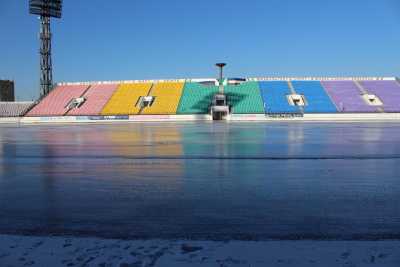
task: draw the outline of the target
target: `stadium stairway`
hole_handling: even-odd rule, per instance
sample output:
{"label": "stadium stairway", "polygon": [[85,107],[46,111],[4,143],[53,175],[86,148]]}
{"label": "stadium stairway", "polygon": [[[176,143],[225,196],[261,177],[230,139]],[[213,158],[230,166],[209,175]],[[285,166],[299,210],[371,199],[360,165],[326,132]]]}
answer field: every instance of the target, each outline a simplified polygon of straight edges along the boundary
{"label": "stadium stairway", "polygon": [[[89,85],[86,89],[86,90],[83,91],[80,96],[77,97],[79,98],[83,98],[84,96],[89,90],[92,86],[93,85]],[[67,110],[66,111],[63,115],[65,116],[76,107],[72,107],[68,104]],[[69,101],[70,104],[72,100],[71,98],[71,101]],[[84,103],[81,104],[81,105],[82,106]]]}
{"label": "stadium stairway", "polygon": [[102,110],[113,94],[117,88],[119,84],[97,84],[93,85],[82,95],[86,100],[80,107],[74,108],[68,111],[67,115],[79,116],[80,115],[99,115]]}
{"label": "stadium stairway", "polygon": [[[291,92],[291,94],[295,94],[294,95],[298,93],[296,92],[293,85],[291,81],[286,82],[288,83],[289,88]],[[304,114],[304,107],[302,106],[298,106],[298,110],[299,108],[300,113]]]}
{"label": "stadium stairway", "polygon": [[259,87],[257,82],[245,82],[239,85],[229,85],[224,88],[224,91],[227,96],[228,103],[231,107],[231,112],[239,114],[254,113],[264,113],[264,109]]}
{"label": "stadium stairway", "polygon": [[153,85],[151,91],[149,91],[149,95],[155,97],[155,99],[152,106],[146,107],[142,110],[141,114],[152,114],[156,115],[161,114],[176,114],[179,102],[183,91],[184,83],[176,82],[160,82],[162,83],[157,83]]}
{"label": "stadium stairway", "polygon": [[365,81],[359,82],[367,92],[375,95],[380,98],[383,103],[382,107],[384,112],[400,112],[400,87],[397,81],[393,80],[394,81]]}
{"label": "stadium stairway", "polygon": [[328,94],[327,94],[319,81],[292,81],[292,84],[297,94],[304,95],[307,103],[303,108],[305,113],[333,113],[338,112],[336,107],[330,98]]}
{"label": "stadium stairway", "polygon": [[378,111],[377,107],[368,105],[361,96],[361,92],[357,85],[356,85],[354,81],[323,81],[322,84],[328,94],[332,100],[335,104],[339,112],[376,112]]}
{"label": "stadium stairway", "polygon": [[[155,85],[153,82],[149,90],[148,91],[146,96],[151,96],[153,89],[155,86]],[[145,108],[148,108],[142,105],[139,107],[139,111],[137,112],[138,116],[139,114],[140,116]],[[140,104],[138,101],[137,104]]]}
{"label": "stadium stairway", "polygon": [[259,86],[262,98],[264,103],[264,107],[265,113],[301,113],[300,109],[296,106],[290,105],[287,98],[287,95],[291,94],[291,90],[288,83],[284,81],[259,81]]}
{"label": "stadium stairway", "polygon": [[27,116],[62,116],[66,114],[69,110],[67,106],[71,99],[80,97],[86,91],[89,86],[87,85],[61,85],[63,86],[58,86],[54,89],[46,96],[33,108],[28,112]]}
{"label": "stadium stairway", "polygon": [[191,82],[187,82],[184,86],[182,95],[179,104],[177,111],[177,114],[207,114],[209,111],[209,107],[213,97],[218,91],[218,86],[206,86],[199,83]]}
{"label": "stadium stairway", "polygon": [[147,96],[150,89],[151,89],[152,85],[151,83],[129,83],[127,84],[120,84],[118,88],[116,89],[114,93],[101,112],[101,115],[133,115],[137,114],[140,110],[140,106],[137,105],[138,101],[141,96]]}

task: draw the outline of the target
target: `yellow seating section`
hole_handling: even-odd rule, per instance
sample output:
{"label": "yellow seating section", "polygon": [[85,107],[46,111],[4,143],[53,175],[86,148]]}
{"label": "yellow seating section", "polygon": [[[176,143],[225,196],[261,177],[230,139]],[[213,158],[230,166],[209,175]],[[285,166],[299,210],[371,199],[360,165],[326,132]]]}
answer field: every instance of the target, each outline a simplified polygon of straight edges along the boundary
{"label": "yellow seating section", "polygon": [[114,93],[109,101],[102,110],[101,115],[133,115],[138,113],[140,109],[140,106],[135,106],[140,96],[146,96],[148,93],[152,85],[151,83],[131,83],[129,84],[121,84],[118,88]]}
{"label": "yellow seating section", "polygon": [[151,91],[150,95],[155,97],[155,101],[154,101],[152,106],[144,108],[141,114],[176,114],[176,113],[182,93],[184,85],[184,83],[174,82],[163,82],[155,84],[154,85]]}

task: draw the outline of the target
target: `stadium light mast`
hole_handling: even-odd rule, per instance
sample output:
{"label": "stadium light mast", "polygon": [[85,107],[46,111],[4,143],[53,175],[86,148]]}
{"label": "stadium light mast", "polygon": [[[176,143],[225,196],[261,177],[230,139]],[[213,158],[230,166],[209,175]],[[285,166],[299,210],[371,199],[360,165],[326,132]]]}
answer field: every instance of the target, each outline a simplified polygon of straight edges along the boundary
{"label": "stadium light mast", "polygon": [[57,18],[61,18],[62,12],[62,0],[29,0],[29,10],[30,14],[39,15],[40,17],[40,81],[40,96],[43,96],[49,93],[52,88],[53,81],[52,78],[52,69],[51,46],[51,39],[52,35],[51,32],[50,21],[51,17]]}
{"label": "stadium light mast", "polygon": [[222,95],[224,93],[223,80],[223,68],[228,64],[224,63],[216,63],[215,65],[219,68],[220,72],[219,70],[219,90]]}

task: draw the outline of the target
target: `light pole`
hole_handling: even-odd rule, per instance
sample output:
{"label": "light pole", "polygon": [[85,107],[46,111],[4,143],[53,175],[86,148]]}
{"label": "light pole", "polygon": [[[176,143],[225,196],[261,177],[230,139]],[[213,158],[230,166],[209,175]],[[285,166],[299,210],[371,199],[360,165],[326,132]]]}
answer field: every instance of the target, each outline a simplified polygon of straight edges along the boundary
{"label": "light pole", "polygon": [[223,78],[223,68],[228,64],[224,63],[216,63],[215,65],[220,69],[219,76],[219,90],[222,95],[224,93]]}
{"label": "light pole", "polygon": [[41,97],[49,93],[53,86],[52,71],[51,46],[51,33],[50,22],[51,18],[61,18],[62,12],[62,0],[29,0],[29,10],[30,14],[39,15],[40,17],[40,87],[41,85],[40,94]]}

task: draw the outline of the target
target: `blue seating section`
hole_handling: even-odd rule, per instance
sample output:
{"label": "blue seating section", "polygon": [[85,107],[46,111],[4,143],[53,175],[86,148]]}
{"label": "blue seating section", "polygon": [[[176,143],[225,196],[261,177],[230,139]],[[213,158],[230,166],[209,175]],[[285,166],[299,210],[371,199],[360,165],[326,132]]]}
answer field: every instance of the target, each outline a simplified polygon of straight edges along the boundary
{"label": "blue seating section", "polygon": [[338,112],[336,107],[324,89],[319,81],[293,81],[292,84],[296,93],[304,95],[307,102],[307,104],[304,108],[304,113],[333,113]]}
{"label": "blue seating section", "polygon": [[291,92],[288,83],[284,81],[264,81],[259,83],[259,85],[264,104],[265,113],[300,113],[300,109],[296,106],[293,106],[288,103],[287,95],[291,94]]}

